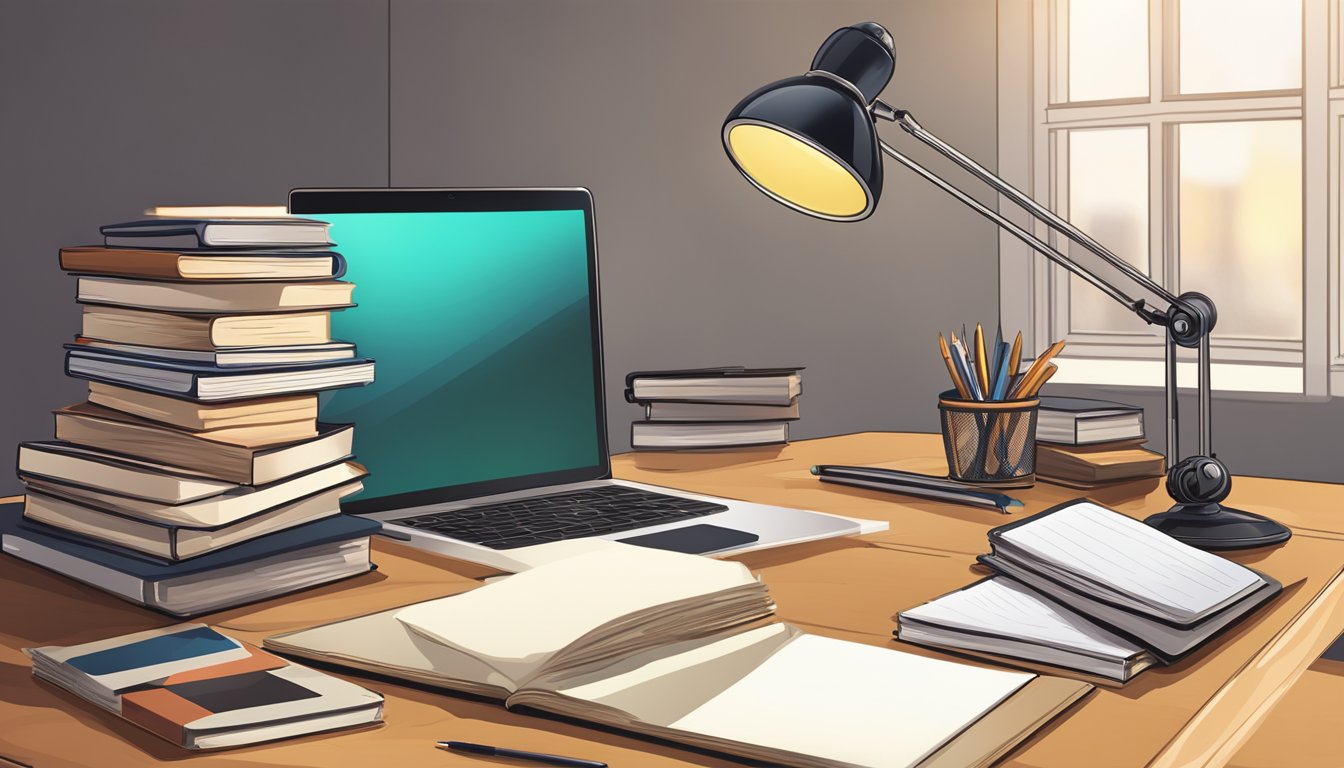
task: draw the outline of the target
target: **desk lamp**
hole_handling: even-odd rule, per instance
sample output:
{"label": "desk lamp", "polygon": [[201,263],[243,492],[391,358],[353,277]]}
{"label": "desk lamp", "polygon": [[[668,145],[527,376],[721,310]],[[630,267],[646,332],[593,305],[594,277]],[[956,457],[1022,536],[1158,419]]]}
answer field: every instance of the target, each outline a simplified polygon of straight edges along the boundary
{"label": "desk lamp", "polygon": [[[722,126],[722,141],[730,160],[752,185],[787,207],[818,218],[842,222],[860,221],[873,213],[881,195],[883,179],[881,154],[887,155],[985,217],[1035,250],[1129,308],[1146,323],[1166,328],[1165,374],[1168,472],[1165,487],[1175,503],[1169,511],[1149,517],[1145,522],[1184,542],[1204,549],[1235,549],[1279,543],[1290,538],[1290,529],[1264,516],[1222,506],[1232,487],[1229,471],[1211,452],[1210,334],[1218,317],[1212,300],[1199,293],[1172,294],[1074,226],[922,127],[907,110],[893,108],[877,98],[894,73],[894,40],[883,26],[869,22],[837,30],[821,45],[807,73],[768,84],[747,96],[729,113]],[[1068,255],[988,207],[878,138],[875,120],[890,121],[1027,211],[1036,219],[1097,256],[1167,305],[1161,311],[1074,262]],[[1179,461],[1177,348],[1198,349],[1198,453]]]}

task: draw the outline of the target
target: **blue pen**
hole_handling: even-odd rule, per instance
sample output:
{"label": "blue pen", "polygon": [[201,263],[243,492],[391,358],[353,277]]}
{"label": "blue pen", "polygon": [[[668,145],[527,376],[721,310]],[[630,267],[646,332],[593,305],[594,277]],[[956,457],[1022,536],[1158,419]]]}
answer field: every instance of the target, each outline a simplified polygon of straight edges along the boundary
{"label": "blue pen", "polygon": [[484,756],[499,757],[569,768],[607,768],[607,763],[596,761],[539,753],[454,741],[439,741],[436,746],[443,749]]}

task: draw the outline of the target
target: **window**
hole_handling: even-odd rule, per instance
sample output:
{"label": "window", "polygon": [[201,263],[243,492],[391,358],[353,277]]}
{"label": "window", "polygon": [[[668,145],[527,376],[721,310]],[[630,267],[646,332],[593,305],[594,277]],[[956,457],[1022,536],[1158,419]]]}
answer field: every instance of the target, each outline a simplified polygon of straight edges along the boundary
{"label": "window", "polygon": [[[1339,312],[1339,185],[1344,114],[1344,62],[1339,54],[1341,0],[999,0],[999,172],[1172,292],[1198,291],[1212,297],[1220,314],[1212,339],[1214,389],[1327,395],[1334,375],[1337,393],[1344,392],[1344,313]],[[1000,240],[1003,321],[1028,329],[1034,349],[1066,335],[1070,343],[1056,381],[1162,386],[1162,333],[1095,289],[1006,236]],[[1132,294],[1131,284],[1091,254],[1033,224],[1037,233]],[[1194,383],[1193,355],[1180,371],[1182,385]]]}

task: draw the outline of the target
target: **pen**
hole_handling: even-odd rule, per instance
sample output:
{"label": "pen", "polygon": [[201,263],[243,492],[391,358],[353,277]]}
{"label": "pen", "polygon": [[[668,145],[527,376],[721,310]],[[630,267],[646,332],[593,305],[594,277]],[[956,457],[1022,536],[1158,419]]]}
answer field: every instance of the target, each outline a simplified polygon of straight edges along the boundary
{"label": "pen", "polygon": [[987,354],[982,325],[977,323],[975,331],[974,342],[975,370],[980,390],[984,395],[984,399],[988,399],[990,390]]}
{"label": "pen", "polygon": [[855,466],[827,465],[816,465],[810,470],[820,481],[915,496],[994,509],[1003,514],[1009,514],[1009,508],[1025,506],[1022,502],[1005,494],[983,491],[971,486],[942,478],[897,470]]}
{"label": "pen", "polygon": [[953,362],[950,350],[941,332],[938,338],[941,353],[948,371],[958,395],[963,399],[970,399],[970,393],[966,386],[962,381]]}
{"label": "pen", "polygon": [[439,741],[436,746],[443,749],[478,755],[507,758],[569,768],[607,768],[607,763],[596,761],[539,753],[454,741]]}

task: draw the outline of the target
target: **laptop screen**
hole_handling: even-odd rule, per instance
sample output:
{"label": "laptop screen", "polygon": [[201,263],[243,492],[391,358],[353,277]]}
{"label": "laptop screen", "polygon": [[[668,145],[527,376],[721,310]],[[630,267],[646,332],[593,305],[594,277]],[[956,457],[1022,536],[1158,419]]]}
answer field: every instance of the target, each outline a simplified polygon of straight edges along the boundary
{"label": "laptop screen", "polygon": [[324,422],[354,422],[354,453],[371,470],[363,492],[343,504],[348,511],[368,512],[604,476],[607,462],[601,408],[600,353],[590,215],[584,208],[520,209],[511,210],[385,211],[301,214],[331,223],[331,238],[347,262],[346,279],[356,284],[355,307],[332,315],[332,338],[356,343],[360,355],[376,359],[375,381],[370,386],[323,392],[319,411]]}

